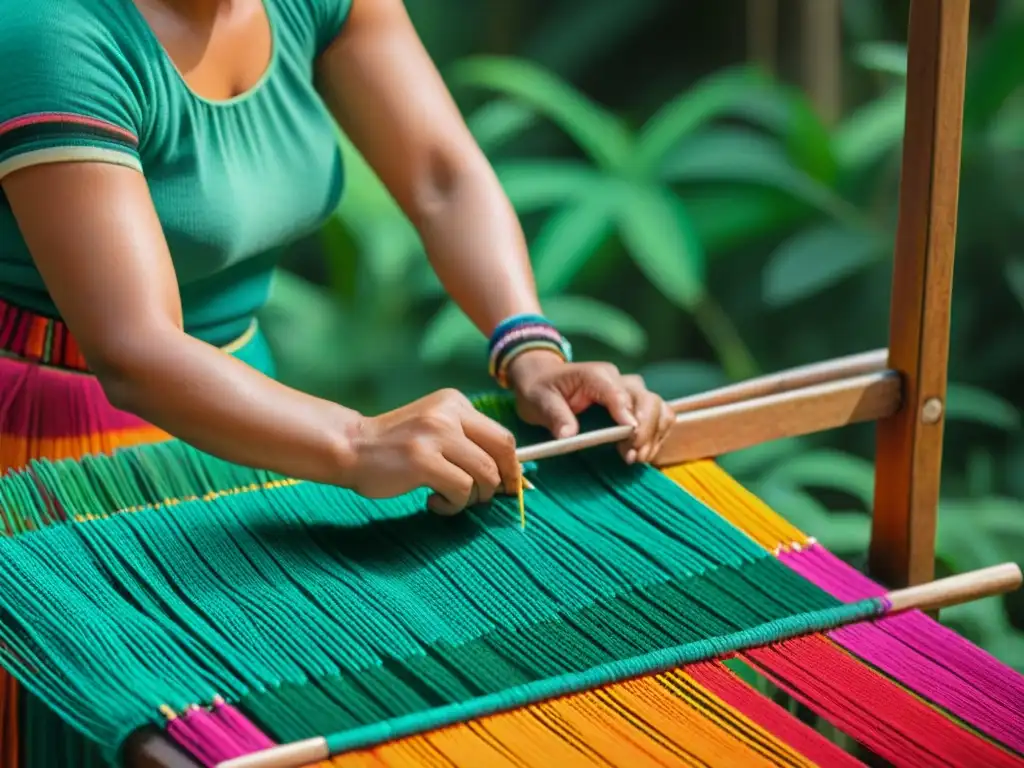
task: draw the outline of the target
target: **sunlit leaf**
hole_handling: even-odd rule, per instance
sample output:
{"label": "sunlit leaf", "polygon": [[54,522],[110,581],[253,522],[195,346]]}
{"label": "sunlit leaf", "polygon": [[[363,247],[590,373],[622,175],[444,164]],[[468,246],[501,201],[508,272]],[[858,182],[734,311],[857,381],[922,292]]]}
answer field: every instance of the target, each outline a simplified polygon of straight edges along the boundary
{"label": "sunlit leaf", "polygon": [[527,161],[511,161],[497,164],[495,169],[506,193],[518,213],[522,215],[557,206],[577,203],[592,196],[595,188],[604,185],[608,179],[602,172],[584,164],[570,161],[531,160]]}
{"label": "sunlit leaf", "polygon": [[900,149],[905,125],[906,91],[904,87],[891,89],[886,95],[864,105],[847,118],[837,127],[833,139],[833,147],[839,163],[848,173],[864,169],[886,156]]}
{"label": "sunlit leaf", "polygon": [[772,254],[764,274],[764,298],[767,303],[776,307],[785,306],[823,291],[872,264],[886,252],[888,244],[876,234],[865,230],[853,230],[826,225],[798,233],[785,242]]}
{"label": "sunlit leaf", "polygon": [[773,87],[768,87],[758,90],[736,110],[736,116],[743,118],[755,126],[764,128],[783,139],[786,151],[796,166],[820,182],[830,185],[835,181],[838,168],[833,152],[829,127],[822,120],[815,106],[804,91],[794,86],[777,84]]}
{"label": "sunlit leaf", "polygon": [[649,174],[655,172],[668,153],[686,136],[712,120],[747,103],[753,95],[761,92],[766,86],[766,78],[755,70],[747,68],[726,70],[712,75],[666,104],[648,121],[639,134],[635,166],[639,174]]}
{"label": "sunlit leaf", "polygon": [[593,102],[576,89],[553,73],[527,60],[495,57],[474,57],[460,62],[453,70],[453,81],[459,85],[485,88],[496,91],[506,97],[523,102],[555,123],[572,138],[599,165],[609,168],[622,168],[632,150],[632,138],[624,124],[616,117]]}
{"label": "sunlit leaf", "polygon": [[782,191],[831,216],[852,218],[858,216],[856,210],[826,187],[795,166],[778,140],[749,130],[721,128],[696,134],[680,144],[668,157],[662,167],[663,179],[677,183],[700,183],[715,182],[745,184]]}
{"label": "sunlit leaf", "polygon": [[871,71],[899,77],[905,77],[907,72],[907,45],[886,41],[873,41],[859,46],[854,54],[854,60],[861,66]]}
{"label": "sunlit leaf", "polygon": [[700,239],[711,258],[719,257],[726,250],[743,246],[762,238],[791,231],[789,228],[813,215],[814,211],[787,194],[774,189],[738,184],[697,185],[679,191]]}
{"label": "sunlit leaf", "polygon": [[603,343],[617,352],[635,358],[646,350],[647,334],[633,318],[621,310],[599,301],[585,297],[562,295],[542,299],[543,313],[568,337],[586,337]]}
{"label": "sunlit leaf", "polygon": [[467,118],[467,124],[481,148],[487,153],[495,151],[513,139],[521,135],[539,121],[535,111],[520,103],[497,100],[485,104]]}
{"label": "sunlit leaf", "polygon": [[550,217],[533,241],[531,253],[538,290],[543,295],[548,295],[562,290],[569,286],[594,253],[615,229],[615,208],[619,200],[610,184],[592,190],[592,194],[577,204],[567,206]]}
{"label": "sunlit leaf", "polygon": [[631,188],[628,199],[618,208],[620,234],[632,259],[654,286],[681,308],[692,309],[704,297],[705,255],[692,223],[680,200],[669,190],[638,185]]}
{"label": "sunlit leaf", "polygon": [[1021,415],[1016,406],[995,394],[970,385],[949,383],[947,390],[946,419],[950,421],[964,421],[976,423],[1006,431],[1018,430],[1021,426]]}
{"label": "sunlit leaf", "polygon": [[819,488],[843,492],[861,501],[866,509],[871,509],[874,493],[874,467],[872,463],[860,457],[838,451],[821,449],[793,457],[776,465],[765,477],[766,482],[804,488]]}
{"label": "sunlit leaf", "polygon": [[468,318],[456,304],[449,301],[435,316],[428,325],[421,340],[419,352],[422,360],[427,363],[436,364],[444,362],[457,354],[465,354],[473,349],[479,351],[482,362],[486,349],[486,341]]}

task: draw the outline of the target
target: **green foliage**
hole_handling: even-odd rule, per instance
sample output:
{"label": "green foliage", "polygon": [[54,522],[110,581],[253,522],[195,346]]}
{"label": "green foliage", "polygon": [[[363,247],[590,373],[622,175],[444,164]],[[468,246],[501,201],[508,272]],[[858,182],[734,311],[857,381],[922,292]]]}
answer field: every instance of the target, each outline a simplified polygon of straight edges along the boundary
{"label": "green foliage", "polygon": [[[545,5],[536,25],[510,24],[521,4],[497,3],[450,24],[456,3],[409,2],[410,10],[439,60],[471,127],[523,222],[545,311],[570,334],[581,357],[602,357],[644,374],[650,386],[669,398],[693,394],[752,374],[885,345],[906,91],[906,51],[899,39],[906,12],[887,0],[846,0],[843,7],[851,49],[844,81],[856,96],[837,126],[827,127],[801,93],[749,67],[653,72],[640,68],[646,46],[674,4],[658,0],[560,0]],[[939,541],[939,570],[963,570],[1024,557],[1024,438],[1021,428],[1024,372],[1024,209],[1019,192],[1024,175],[1024,67],[1017,52],[1024,47],[1024,2],[1004,2],[996,25],[973,36],[966,110]],[[395,406],[439,386],[484,387],[484,341],[430,273],[417,234],[352,146],[342,138],[348,171],[347,197],[331,224],[293,257],[292,270],[281,275],[264,319],[286,381],[369,412]],[[764,445],[723,458],[725,467],[801,528],[844,557],[861,562],[869,536],[873,486],[871,430],[858,428]],[[1024,604],[996,598],[947,611],[946,619],[1000,657],[1024,670]],[[478,50],[522,51],[530,55],[478,56]],[[615,80],[631,83],[627,95],[613,88]]]}

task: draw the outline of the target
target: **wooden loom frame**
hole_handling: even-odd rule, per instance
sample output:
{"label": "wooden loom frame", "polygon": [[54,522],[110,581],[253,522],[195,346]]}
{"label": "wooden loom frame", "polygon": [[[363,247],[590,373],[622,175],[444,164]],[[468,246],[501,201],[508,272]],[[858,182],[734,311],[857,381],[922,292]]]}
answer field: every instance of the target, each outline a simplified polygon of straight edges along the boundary
{"label": "wooden loom frame", "polygon": [[[946,390],[952,279],[955,246],[970,0],[911,0],[908,27],[907,101],[891,300],[888,349],[805,367],[671,403],[679,414],[676,426],[656,460],[659,467],[716,456],[775,439],[813,433],[864,421],[877,421],[875,498],[869,558],[872,577],[892,588],[921,584],[933,578]],[[127,762],[133,768],[200,768],[156,728],[138,731],[125,745]],[[571,449],[586,447],[585,439]]]}

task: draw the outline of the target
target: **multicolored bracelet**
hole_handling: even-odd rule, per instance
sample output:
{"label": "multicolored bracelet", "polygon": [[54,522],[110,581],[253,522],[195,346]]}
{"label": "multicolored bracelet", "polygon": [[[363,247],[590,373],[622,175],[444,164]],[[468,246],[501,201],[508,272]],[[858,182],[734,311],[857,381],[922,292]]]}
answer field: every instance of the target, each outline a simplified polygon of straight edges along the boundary
{"label": "multicolored bracelet", "polygon": [[492,333],[489,345],[489,373],[502,388],[508,388],[507,371],[513,360],[524,352],[541,349],[550,351],[560,356],[567,362],[572,362],[572,349],[570,344],[545,317],[535,314],[519,314],[506,319]]}

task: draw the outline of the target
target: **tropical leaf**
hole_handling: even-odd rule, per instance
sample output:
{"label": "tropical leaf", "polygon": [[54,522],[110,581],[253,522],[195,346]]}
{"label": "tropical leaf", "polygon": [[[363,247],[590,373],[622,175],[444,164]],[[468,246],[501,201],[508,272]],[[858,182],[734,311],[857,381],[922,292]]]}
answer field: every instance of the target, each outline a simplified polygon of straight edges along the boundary
{"label": "tropical leaf", "polygon": [[620,309],[596,300],[580,296],[560,295],[542,299],[544,314],[568,337],[585,337],[601,342],[616,352],[631,357],[637,357],[647,349],[647,335],[643,328],[631,317]]}
{"label": "tropical leaf", "polygon": [[773,189],[783,192],[820,211],[834,217],[855,220],[860,219],[860,214],[831,190],[794,165],[778,140],[750,130],[721,128],[692,135],[677,147],[666,160],[662,168],[662,178],[670,182],[687,184],[712,182],[742,184]]}
{"label": "tropical leaf", "polygon": [[874,493],[874,467],[872,463],[860,457],[834,450],[819,449],[789,459],[779,463],[763,477],[767,483],[805,489],[816,488],[840,491],[858,499],[867,510],[872,508]]}
{"label": "tropical leaf", "polygon": [[868,70],[905,79],[907,71],[907,45],[885,41],[873,41],[860,45],[856,50],[853,58],[859,65]]}
{"label": "tropical leaf", "polygon": [[1021,413],[1013,404],[995,394],[980,388],[964,384],[950,384],[947,389],[946,421],[966,421],[980,424],[1004,431],[1014,431],[1021,429]]}
{"label": "tropical leaf", "polygon": [[441,364],[455,356],[478,350],[482,357],[486,348],[486,341],[468,318],[456,304],[448,302],[434,317],[428,324],[420,342],[419,353],[422,360],[428,364]]}
{"label": "tropical leaf", "polygon": [[539,122],[535,111],[521,103],[501,100],[496,100],[485,104],[467,118],[467,125],[484,153],[492,153],[524,133]]}
{"label": "tropical leaf", "polygon": [[554,74],[528,61],[518,59],[494,57],[475,57],[461,61],[454,67],[452,81],[459,85],[486,88],[523,103],[553,121],[568,135],[599,165],[606,168],[622,168],[632,152],[632,137],[623,123],[616,117],[594,103],[577,90]]}
{"label": "tropical leaf", "polygon": [[737,68],[714,74],[678,96],[663,107],[644,126],[637,139],[637,155],[633,165],[636,173],[641,177],[655,173],[666,156],[684,137],[721,115],[740,109],[753,95],[761,93],[767,86],[767,80],[761,73],[749,68]]}
{"label": "tropical leaf", "polygon": [[676,195],[669,190],[655,187],[635,185],[629,188],[628,197],[618,209],[620,235],[632,259],[652,284],[668,298],[683,309],[692,310],[705,295],[705,254],[694,227],[683,205]]}
{"label": "tropical leaf", "polygon": [[589,196],[577,203],[565,207],[552,215],[534,239],[531,254],[538,290],[543,297],[563,290],[569,286],[596,251],[615,229],[615,207],[621,201],[616,192],[618,187],[610,184],[596,187]]}
{"label": "tropical leaf", "polygon": [[671,360],[646,365],[639,371],[649,389],[666,399],[674,399],[701,393],[727,384],[729,380],[719,365],[697,360]]}
{"label": "tropical leaf", "polygon": [[875,233],[865,230],[853,230],[830,225],[825,225],[800,232],[782,244],[772,255],[764,273],[763,287],[765,301],[771,306],[782,307],[823,291],[872,264],[885,253],[888,244]]}
{"label": "tropical leaf", "polygon": [[[544,300],[542,304],[545,315],[569,337],[586,337],[600,342],[619,353],[632,357],[642,354],[646,348],[647,338],[643,328],[625,313],[611,306],[589,298],[562,295]],[[456,356],[476,355],[483,359],[487,342],[457,305],[449,302],[429,323],[420,345],[420,357],[429,364],[441,364]]]}
{"label": "tropical leaf", "polygon": [[906,88],[901,86],[892,89],[882,97],[870,102],[853,113],[838,126],[833,138],[833,146],[836,158],[846,174],[868,168],[884,157],[899,150],[901,145],[905,126]]}
{"label": "tropical leaf", "polygon": [[554,207],[578,203],[591,197],[596,188],[605,185],[608,177],[598,170],[584,164],[571,161],[532,160],[528,161],[512,161],[496,164],[495,170],[508,197],[518,213],[522,215]]}

